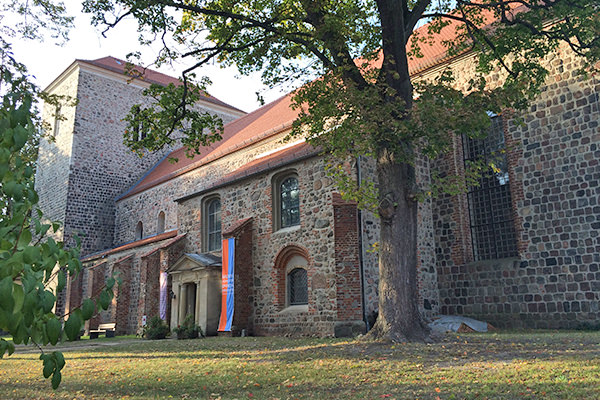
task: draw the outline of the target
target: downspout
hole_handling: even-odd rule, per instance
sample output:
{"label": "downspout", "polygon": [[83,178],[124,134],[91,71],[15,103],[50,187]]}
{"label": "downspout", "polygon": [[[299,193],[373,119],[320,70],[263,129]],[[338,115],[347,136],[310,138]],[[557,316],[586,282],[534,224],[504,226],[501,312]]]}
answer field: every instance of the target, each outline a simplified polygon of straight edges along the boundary
{"label": "downspout", "polygon": [[[363,320],[365,324],[367,333],[371,328],[367,317],[366,304],[365,284],[364,269],[364,253],[365,251],[363,239],[362,225],[362,210],[358,207],[358,231],[359,253],[359,265],[361,288],[361,300],[363,315]],[[357,181],[357,186],[360,187],[362,181],[361,160],[361,156],[358,156],[356,163]]]}

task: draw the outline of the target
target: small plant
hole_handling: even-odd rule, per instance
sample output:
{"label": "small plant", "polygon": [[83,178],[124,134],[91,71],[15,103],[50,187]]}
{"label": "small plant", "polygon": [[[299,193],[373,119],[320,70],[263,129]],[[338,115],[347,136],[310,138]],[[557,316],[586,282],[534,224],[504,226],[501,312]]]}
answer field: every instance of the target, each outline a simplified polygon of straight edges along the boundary
{"label": "small plant", "polygon": [[143,332],[143,336],[147,339],[153,340],[160,339],[165,339],[170,332],[169,326],[158,316],[154,316],[149,320],[148,325],[144,328]]}
{"label": "small plant", "polygon": [[192,339],[204,336],[200,327],[197,325],[195,323],[192,315],[188,315],[184,320],[182,324],[178,326],[173,330],[177,336],[177,339]]}

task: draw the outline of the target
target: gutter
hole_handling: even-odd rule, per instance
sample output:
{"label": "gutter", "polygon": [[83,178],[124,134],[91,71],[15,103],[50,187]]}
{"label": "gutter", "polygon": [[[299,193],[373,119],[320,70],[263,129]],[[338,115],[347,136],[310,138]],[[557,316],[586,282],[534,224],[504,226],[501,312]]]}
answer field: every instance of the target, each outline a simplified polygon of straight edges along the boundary
{"label": "gutter", "polygon": [[[359,252],[359,267],[361,287],[361,302],[363,314],[363,320],[365,324],[367,333],[371,328],[367,316],[365,287],[364,256],[365,250],[363,238],[363,234],[362,211],[359,206],[358,211],[358,230]],[[358,156],[356,163],[357,179],[357,183],[360,188],[362,179],[361,160],[361,156]]]}

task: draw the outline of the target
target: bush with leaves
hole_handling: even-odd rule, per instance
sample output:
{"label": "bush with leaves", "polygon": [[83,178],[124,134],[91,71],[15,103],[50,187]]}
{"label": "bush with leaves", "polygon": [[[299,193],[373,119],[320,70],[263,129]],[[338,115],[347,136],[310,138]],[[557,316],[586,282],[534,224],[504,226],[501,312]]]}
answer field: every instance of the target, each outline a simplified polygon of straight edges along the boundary
{"label": "bush with leaves", "polygon": [[153,316],[149,321],[143,332],[143,336],[147,339],[153,340],[160,339],[165,339],[168,334],[170,333],[170,329],[168,325],[158,316]]}
{"label": "bush with leaves", "polygon": [[73,340],[77,339],[85,321],[89,319],[100,309],[107,309],[110,303],[115,279],[111,277],[97,300],[86,299],[79,308],[71,309],[69,315],[58,315],[54,313],[58,293],[65,288],[67,277],[77,275],[81,269],[78,248],[67,249],[61,241],[55,240],[51,235],[59,230],[59,223],[42,223],[42,212],[36,206],[39,197],[34,189],[34,171],[27,144],[30,138],[39,134],[40,124],[36,116],[34,104],[37,88],[29,82],[25,67],[12,58],[9,45],[0,41],[0,91],[2,95],[0,107],[0,331],[5,331],[12,336],[12,342],[0,337],[0,358],[15,351],[15,344],[27,344],[31,342],[40,348],[44,378],[51,378],[52,388],[57,388],[61,380],[61,371],[65,364],[63,355],[56,351],[47,354],[41,346],[54,345],[63,339]]}
{"label": "bush with leaves", "polygon": [[173,330],[177,336],[177,339],[192,339],[200,337],[204,337],[201,327],[195,324],[194,320],[193,315],[189,315],[185,317],[185,318],[182,324],[178,326]]}

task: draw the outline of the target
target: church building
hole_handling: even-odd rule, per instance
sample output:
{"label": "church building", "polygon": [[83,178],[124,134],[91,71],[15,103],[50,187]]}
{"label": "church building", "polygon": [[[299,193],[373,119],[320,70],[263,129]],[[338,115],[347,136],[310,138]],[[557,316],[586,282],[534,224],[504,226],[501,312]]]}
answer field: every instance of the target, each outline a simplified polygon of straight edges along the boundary
{"label": "church building", "polygon": [[[145,101],[140,92],[151,84],[177,83],[176,79],[148,69],[135,76],[126,75],[125,62],[110,56],[95,60],[75,60],[45,91],[77,98],[77,105],[43,109],[55,140],[40,143],[36,185],[45,217],[63,223],[58,238],[72,246],[75,234],[81,238],[84,271],[71,281],[57,307],[67,311],[101,290],[106,277],[115,272],[122,278],[110,308],[87,322],[87,330],[114,321],[118,333],[135,333],[152,316],[160,316],[174,328],[190,314],[206,334],[349,336],[364,332],[371,327],[377,312],[378,269],[376,246],[380,229],[377,217],[342,199],[318,151],[302,140],[285,141],[296,115],[289,94],[247,114],[207,94],[197,106],[222,118],[225,125],[222,139],[188,159],[183,148],[172,148],[138,157],[123,146],[124,118],[132,105]],[[505,156],[494,174],[481,178],[480,185],[464,194],[429,199],[419,204],[418,249],[418,303],[425,320],[445,313],[479,318],[500,327],[573,328],[598,325],[600,297],[600,81],[594,76],[583,78],[574,73],[580,65],[575,55],[563,46],[543,62],[551,69],[545,86],[518,123],[508,115],[494,116],[486,140],[455,139],[451,153],[439,160],[418,163],[418,177],[425,183],[434,168],[461,175],[467,160],[503,150]],[[455,73],[457,87],[466,87],[476,68],[472,52],[449,58],[439,43],[423,49],[424,57],[410,61],[412,79],[431,79],[449,68]],[[361,157],[351,165],[357,176],[375,179],[372,161]]]}

